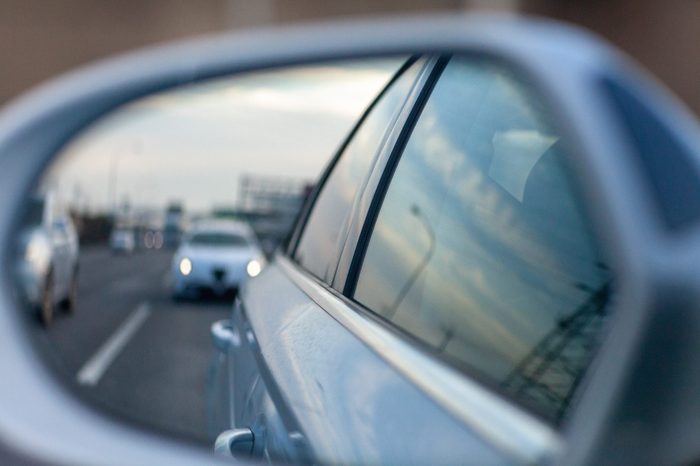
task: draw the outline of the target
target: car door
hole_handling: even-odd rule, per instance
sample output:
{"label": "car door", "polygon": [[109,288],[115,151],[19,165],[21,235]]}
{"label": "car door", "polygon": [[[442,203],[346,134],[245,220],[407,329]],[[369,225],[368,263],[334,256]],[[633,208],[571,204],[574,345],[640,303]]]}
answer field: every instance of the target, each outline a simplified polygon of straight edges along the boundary
{"label": "car door", "polygon": [[[516,73],[485,60],[442,57],[421,61],[409,99],[393,115],[394,124],[380,136],[367,139],[362,127],[373,119],[371,109],[331,169],[292,239],[288,255],[279,255],[262,276],[245,287],[232,321],[239,343],[231,353],[233,425],[251,427],[265,443],[259,454],[294,461],[385,464],[530,464],[554,455],[561,427],[602,332],[611,291],[609,272],[568,172],[566,146],[543,104]],[[375,112],[391,94],[392,85],[374,108]],[[344,177],[350,193],[337,187]]]}

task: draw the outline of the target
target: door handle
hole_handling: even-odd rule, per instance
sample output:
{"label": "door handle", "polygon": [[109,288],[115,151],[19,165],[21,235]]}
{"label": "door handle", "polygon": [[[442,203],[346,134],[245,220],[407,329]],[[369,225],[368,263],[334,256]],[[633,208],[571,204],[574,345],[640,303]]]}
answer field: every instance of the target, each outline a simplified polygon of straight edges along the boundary
{"label": "door handle", "polygon": [[216,348],[225,353],[231,346],[238,347],[240,344],[240,334],[234,329],[230,319],[224,319],[216,322],[211,325],[210,331],[213,344]]}
{"label": "door handle", "polygon": [[254,450],[255,436],[250,428],[238,428],[224,431],[217,436],[215,443],[214,450],[216,454],[227,457],[248,458],[252,456]]}

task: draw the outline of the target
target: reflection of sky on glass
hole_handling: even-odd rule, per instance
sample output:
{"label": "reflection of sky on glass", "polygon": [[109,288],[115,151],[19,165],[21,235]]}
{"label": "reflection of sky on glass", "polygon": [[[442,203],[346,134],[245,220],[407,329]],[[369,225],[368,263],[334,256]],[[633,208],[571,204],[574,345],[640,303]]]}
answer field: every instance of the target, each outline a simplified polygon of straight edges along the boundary
{"label": "reflection of sky on glass", "polygon": [[100,209],[110,207],[115,197],[121,202],[126,199],[134,205],[161,206],[172,200],[182,200],[188,209],[206,210],[215,205],[231,205],[235,203],[239,175],[244,174],[271,175],[314,180],[359,116],[386,83],[402,60],[374,60],[367,62],[332,64],[253,74],[189,86],[135,102],[116,111],[95,125],[68,146],[52,169],[47,182],[67,202]]}
{"label": "reflection of sky on glass", "polygon": [[[559,320],[575,312],[608,278],[600,268],[598,256],[563,168],[560,142],[541,121],[539,111],[508,75],[480,64],[451,62],[435,88],[398,165],[376,223],[357,286],[356,299],[438,349],[463,362],[498,383],[503,381],[543,338],[556,327]],[[565,390],[572,387],[573,378],[564,380]]]}
{"label": "reflection of sky on glass", "polygon": [[320,278],[330,279],[336,265],[334,261],[339,250],[340,233],[344,223],[348,217],[353,202],[371,166],[382,147],[382,142],[388,128],[400,110],[402,105],[409,93],[423,62],[419,61],[412,65],[397,78],[372,108],[344,150],[315,202],[296,251],[296,259],[309,271]]}

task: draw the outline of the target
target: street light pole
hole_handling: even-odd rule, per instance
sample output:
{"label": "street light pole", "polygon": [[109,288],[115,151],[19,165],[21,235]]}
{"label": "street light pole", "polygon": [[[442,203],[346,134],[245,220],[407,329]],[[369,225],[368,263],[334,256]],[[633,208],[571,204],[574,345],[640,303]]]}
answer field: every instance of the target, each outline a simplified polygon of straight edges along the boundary
{"label": "street light pole", "polygon": [[[107,204],[111,203],[112,220],[116,223],[118,211],[118,194],[117,190],[118,170],[118,166],[122,153],[118,147],[114,150],[112,157],[109,174],[108,193],[109,198]],[[131,146],[126,146],[125,142],[125,149],[131,149],[131,154],[138,154],[141,148],[139,139],[131,142]]]}
{"label": "street light pole", "polygon": [[428,221],[417,206],[415,204],[411,206],[410,213],[420,220],[421,220],[429,236],[429,247],[427,252],[419,265],[414,271],[409,279],[404,285],[400,291],[391,307],[389,308],[386,316],[388,319],[392,319],[397,311],[399,306],[417,279],[421,274],[429,262],[434,253],[435,245],[435,234]]}
{"label": "street light pole", "polygon": [[116,224],[117,210],[117,171],[120,152],[116,149],[113,154],[110,166],[109,177],[109,181],[108,204],[111,204],[112,221]]}

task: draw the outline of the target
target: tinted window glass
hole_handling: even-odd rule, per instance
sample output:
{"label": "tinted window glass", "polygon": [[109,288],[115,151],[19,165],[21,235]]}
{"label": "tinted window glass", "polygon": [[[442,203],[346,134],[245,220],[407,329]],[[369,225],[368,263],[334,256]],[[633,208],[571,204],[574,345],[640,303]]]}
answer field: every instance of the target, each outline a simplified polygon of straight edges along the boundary
{"label": "tinted window glass", "polygon": [[508,72],[483,62],[453,59],[447,66],[420,117],[397,166],[376,221],[358,279],[354,299],[429,345],[435,351],[550,419],[558,420],[585,366],[606,310],[609,294],[608,271],[600,257],[562,162],[564,148],[555,131],[546,124],[543,110]]}
{"label": "tinted window glass", "polygon": [[343,152],[318,196],[303,232],[295,254],[297,261],[309,271],[321,279],[329,279],[335,268],[339,251],[339,235],[357,192],[382,144],[383,139],[394,118],[398,113],[418,73],[420,66],[419,61],[405,71],[389,88],[375,105],[357,130]]}

